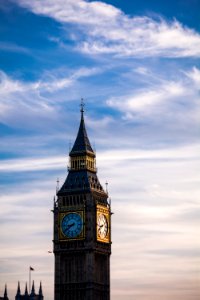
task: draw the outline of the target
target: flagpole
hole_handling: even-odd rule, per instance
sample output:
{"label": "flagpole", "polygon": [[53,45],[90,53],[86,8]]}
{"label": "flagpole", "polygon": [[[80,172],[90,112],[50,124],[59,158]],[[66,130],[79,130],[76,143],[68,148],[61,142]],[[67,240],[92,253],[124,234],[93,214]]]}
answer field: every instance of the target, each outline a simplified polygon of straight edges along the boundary
{"label": "flagpole", "polygon": [[34,271],[34,267],[33,269],[30,265],[29,268],[29,296],[31,292],[31,271]]}
{"label": "flagpole", "polygon": [[30,296],[30,292],[31,278],[31,267],[29,267],[29,294]]}

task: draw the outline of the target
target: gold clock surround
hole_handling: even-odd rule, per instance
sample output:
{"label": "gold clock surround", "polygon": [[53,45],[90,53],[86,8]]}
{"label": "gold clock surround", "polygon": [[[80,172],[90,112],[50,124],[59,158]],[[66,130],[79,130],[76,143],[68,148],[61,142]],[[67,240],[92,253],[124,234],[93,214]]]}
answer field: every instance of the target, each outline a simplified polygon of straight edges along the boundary
{"label": "gold clock surround", "polygon": [[[98,204],[96,208],[96,235],[97,241],[99,241],[105,243],[110,243],[110,212],[108,207],[101,205]],[[105,236],[100,234],[99,232],[99,228],[98,223],[99,218],[102,218],[106,220],[107,224],[107,231],[105,235]]]}

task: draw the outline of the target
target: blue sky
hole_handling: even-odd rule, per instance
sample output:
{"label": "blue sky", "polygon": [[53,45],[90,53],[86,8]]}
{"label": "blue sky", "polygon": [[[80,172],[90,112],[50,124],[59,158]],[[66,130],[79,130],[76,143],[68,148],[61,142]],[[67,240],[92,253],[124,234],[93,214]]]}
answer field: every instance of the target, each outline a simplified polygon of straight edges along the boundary
{"label": "blue sky", "polygon": [[2,295],[5,282],[7,282],[10,299],[14,297],[19,279],[23,288],[28,278],[29,264],[36,269],[32,274],[37,287],[42,279],[46,299],[53,300],[53,255],[47,252],[52,249],[52,204],[58,177],[61,185],[67,174],[68,151],[76,136],[80,119],[79,106],[81,97],[85,98],[86,108],[85,117],[89,137],[97,152],[98,175],[102,184],[108,180],[114,214],[112,224],[111,295],[113,300],[197,300],[200,296],[200,271],[199,267],[200,249],[199,235],[200,221],[199,183],[200,153],[199,133],[200,125],[199,93],[200,79],[200,31],[199,18],[200,0],[160,1],[119,1],[49,0],[1,0],[0,5],[0,155],[1,197],[0,226],[0,291]]}

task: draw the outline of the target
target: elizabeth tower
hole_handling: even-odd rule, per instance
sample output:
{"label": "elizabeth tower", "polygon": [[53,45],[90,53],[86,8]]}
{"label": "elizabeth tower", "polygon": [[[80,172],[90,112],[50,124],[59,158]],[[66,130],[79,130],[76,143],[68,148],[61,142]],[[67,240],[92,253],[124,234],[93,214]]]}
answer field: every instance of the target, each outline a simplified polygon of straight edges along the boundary
{"label": "elizabeth tower", "polygon": [[81,106],[81,117],[80,124],[77,136],[69,155],[70,160],[67,177],[64,183],[57,193],[57,199],[54,204],[54,239],[55,271],[55,300],[110,300],[110,265],[111,243],[111,213],[107,194],[102,187],[97,176],[96,161],[96,155],[92,148],[88,138],[85,126],[83,104]]}

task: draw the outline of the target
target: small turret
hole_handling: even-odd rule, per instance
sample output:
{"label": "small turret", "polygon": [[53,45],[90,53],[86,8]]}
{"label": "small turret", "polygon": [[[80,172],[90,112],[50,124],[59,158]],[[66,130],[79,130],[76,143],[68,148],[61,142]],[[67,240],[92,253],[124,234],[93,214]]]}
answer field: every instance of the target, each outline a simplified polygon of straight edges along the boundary
{"label": "small turret", "polygon": [[[44,298],[42,288],[42,284],[40,281],[39,291],[37,295],[35,292],[35,287],[34,282],[33,280],[31,292],[29,296],[28,290],[27,283],[26,281],[25,288],[25,292],[21,294],[20,282],[18,282],[17,290],[15,298],[15,300],[44,300]],[[4,296],[0,296],[0,300],[9,300],[8,296],[7,295],[7,285],[5,284]]]}
{"label": "small turret", "polygon": [[20,283],[18,280],[17,294],[16,292],[15,300],[20,300],[21,297],[19,296],[21,296]]}
{"label": "small turret", "polygon": [[7,285],[5,284],[4,296],[4,300],[9,300],[7,294]]}
{"label": "small turret", "polygon": [[30,299],[34,299],[36,295],[35,292],[34,280],[33,280],[31,292],[30,297]]}
{"label": "small turret", "polygon": [[42,285],[41,281],[40,280],[39,294],[38,300],[39,298],[39,300],[43,300],[44,296],[43,298]]}
{"label": "small turret", "polygon": [[29,298],[28,290],[27,285],[27,281],[25,287],[24,299],[28,300]]}
{"label": "small turret", "polygon": [[28,292],[27,283],[26,281],[25,290],[25,295],[28,295]]}

